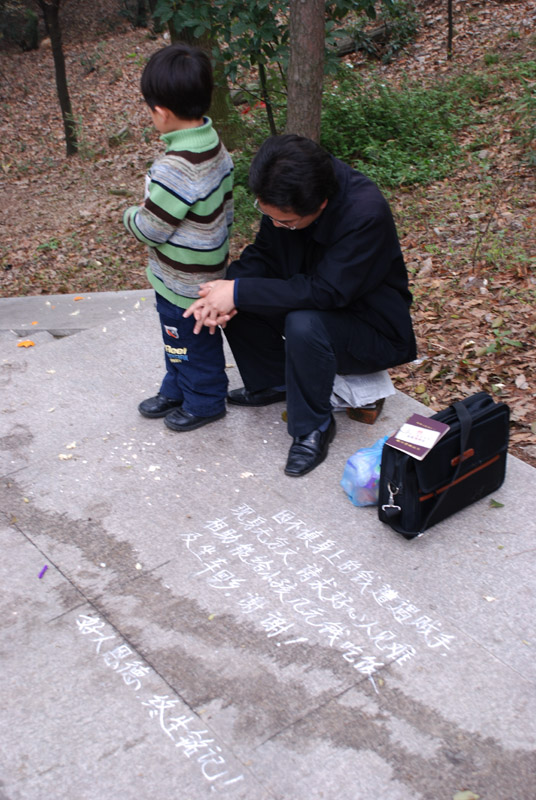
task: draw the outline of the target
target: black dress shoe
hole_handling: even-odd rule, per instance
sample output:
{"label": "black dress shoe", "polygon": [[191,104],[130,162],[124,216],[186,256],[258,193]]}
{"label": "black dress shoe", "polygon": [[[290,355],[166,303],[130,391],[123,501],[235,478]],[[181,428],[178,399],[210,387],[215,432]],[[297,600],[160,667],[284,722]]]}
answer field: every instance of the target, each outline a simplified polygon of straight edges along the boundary
{"label": "black dress shoe", "polygon": [[167,415],[164,421],[166,426],[175,431],[190,431],[203,426],[209,423],[220,419],[225,416],[226,410],[212,416],[205,417],[193,415],[181,408],[178,408]]}
{"label": "black dress shoe", "polygon": [[147,399],[141,402],[138,407],[139,412],[145,417],[150,418],[157,418],[165,416],[172,410],[180,407],[182,402],[176,399],[169,398],[159,393],[155,396]]}
{"label": "black dress shoe", "polygon": [[285,400],[286,396],[286,392],[270,388],[252,392],[248,391],[244,386],[240,388],[230,391],[227,396],[227,401],[231,404],[254,407],[264,406]]}
{"label": "black dress shoe", "polygon": [[324,431],[316,430],[305,436],[295,437],[289,451],[287,463],[284,471],[287,476],[298,477],[308,473],[318,466],[327,456],[329,445],[335,436],[336,424],[332,415],[330,421],[328,428]]}

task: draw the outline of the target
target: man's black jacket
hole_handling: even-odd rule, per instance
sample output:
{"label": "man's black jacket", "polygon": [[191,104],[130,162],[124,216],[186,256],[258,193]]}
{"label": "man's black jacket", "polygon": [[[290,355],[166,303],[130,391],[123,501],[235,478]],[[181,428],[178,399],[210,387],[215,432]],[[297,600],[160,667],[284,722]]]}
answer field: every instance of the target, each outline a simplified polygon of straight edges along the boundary
{"label": "man's black jacket", "polygon": [[[316,222],[306,229],[293,231],[275,226],[267,217],[263,217],[255,242],[244,250],[239,259],[230,265],[227,279],[238,279],[235,295],[237,309],[264,315],[282,314],[299,309],[335,310],[343,309],[355,315],[357,319],[374,329],[365,339],[377,343],[374,347],[378,352],[368,354],[372,368],[381,369],[415,359],[416,350],[410,315],[411,296],[408,286],[408,278],[392,216],[387,202],[373,182],[337,159],[332,159],[339,187]],[[364,356],[358,335],[355,342],[350,343],[349,350],[359,358]],[[357,323],[356,333],[364,328]]]}

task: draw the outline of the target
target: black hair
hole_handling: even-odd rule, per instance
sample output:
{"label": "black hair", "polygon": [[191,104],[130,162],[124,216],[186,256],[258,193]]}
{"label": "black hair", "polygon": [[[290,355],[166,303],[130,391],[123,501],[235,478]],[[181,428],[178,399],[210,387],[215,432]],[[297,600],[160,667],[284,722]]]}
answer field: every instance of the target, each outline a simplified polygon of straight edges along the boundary
{"label": "black hair", "polygon": [[253,193],[264,203],[286,211],[293,210],[300,216],[306,216],[316,212],[325,199],[330,199],[339,188],[334,170],[332,158],[320,145],[308,138],[292,134],[269,137],[263,144],[252,161],[249,174],[249,185]]}
{"label": "black hair", "polygon": [[141,79],[141,91],[146,102],[152,110],[158,105],[171,111],[179,118],[189,120],[200,119],[209,110],[213,88],[213,78],[211,62],[207,54],[198,48],[180,43],[176,43],[163,48],[152,55],[145,67]]}

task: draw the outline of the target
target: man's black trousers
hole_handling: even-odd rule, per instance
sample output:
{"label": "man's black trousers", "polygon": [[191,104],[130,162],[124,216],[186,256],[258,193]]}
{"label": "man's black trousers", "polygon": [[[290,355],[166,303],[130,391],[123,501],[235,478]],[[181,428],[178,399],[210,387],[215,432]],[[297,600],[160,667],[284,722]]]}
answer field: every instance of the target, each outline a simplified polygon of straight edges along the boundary
{"label": "man's black trousers", "polygon": [[240,311],[227,325],[225,332],[246,388],[251,391],[286,385],[289,434],[293,437],[306,435],[328,421],[331,412],[330,400],[335,374],[364,374],[384,369],[386,350],[392,350],[390,343],[373,328],[354,314],[343,310],[330,311],[296,310],[281,316],[263,316]]}

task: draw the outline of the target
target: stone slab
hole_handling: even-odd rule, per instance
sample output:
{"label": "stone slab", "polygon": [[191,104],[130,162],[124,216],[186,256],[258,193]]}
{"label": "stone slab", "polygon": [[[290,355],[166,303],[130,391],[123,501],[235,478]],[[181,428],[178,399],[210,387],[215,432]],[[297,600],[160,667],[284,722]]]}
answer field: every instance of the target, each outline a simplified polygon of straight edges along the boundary
{"label": "stone slab", "polygon": [[[4,354],[0,376],[0,507],[3,511],[2,542],[5,546],[2,657],[7,669],[1,691],[2,717],[12,723],[2,737],[3,791],[5,798],[179,797],[194,800],[214,796],[303,800],[380,797],[384,800],[448,800],[464,788],[490,800],[532,796],[536,770],[534,520],[526,501],[534,487],[535,469],[509,456],[506,483],[492,496],[504,505],[496,509],[485,499],[433,528],[429,534],[409,543],[378,521],[375,508],[354,508],[339,485],[345,463],[350,454],[397,428],[413,411],[428,411],[401,393],[389,398],[375,426],[363,425],[337,413],[338,434],[324,463],[304,479],[288,479],[282,472],[289,441],[281,415],[283,403],[259,409],[230,408],[224,419],[186,435],[169,431],[160,420],[145,420],[136,412],[138,402],[158,389],[162,360],[156,315],[135,310],[68,338]],[[227,350],[231,387],[241,383]]]}
{"label": "stone slab", "polygon": [[46,331],[57,337],[61,337],[103,324],[127,314],[143,309],[146,303],[152,304],[154,293],[149,290],[132,290],[120,292],[100,292],[79,294],[47,295],[34,295],[19,297],[0,298],[0,331],[12,331],[21,337],[42,331]]}

